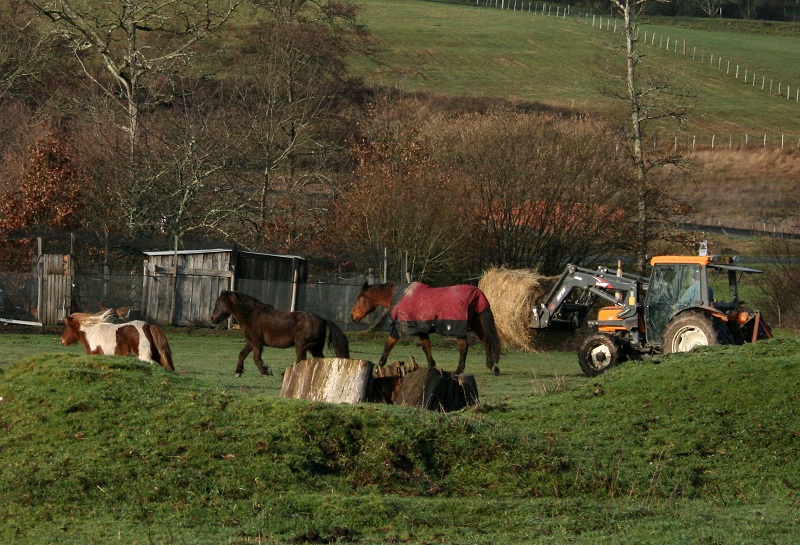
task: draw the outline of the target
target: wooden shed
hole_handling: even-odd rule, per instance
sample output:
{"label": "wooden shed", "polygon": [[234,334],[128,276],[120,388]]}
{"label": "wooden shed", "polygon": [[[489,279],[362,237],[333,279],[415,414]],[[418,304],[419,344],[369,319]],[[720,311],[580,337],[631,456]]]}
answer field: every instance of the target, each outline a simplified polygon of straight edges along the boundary
{"label": "wooden shed", "polygon": [[224,290],[233,290],[248,294],[285,311],[302,309],[305,293],[305,286],[308,275],[308,261],[298,256],[269,254],[227,249],[200,250],[159,251],[145,252],[148,257],[144,265],[142,300],[142,315],[147,321],[177,325],[212,325],[210,318],[217,297]]}

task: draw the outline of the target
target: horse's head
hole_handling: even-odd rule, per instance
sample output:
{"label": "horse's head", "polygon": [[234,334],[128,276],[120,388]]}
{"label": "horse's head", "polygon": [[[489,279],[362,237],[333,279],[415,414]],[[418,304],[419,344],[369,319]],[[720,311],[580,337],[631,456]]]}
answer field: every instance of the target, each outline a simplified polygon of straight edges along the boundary
{"label": "horse's head", "polygon": [[219,296],[217,300],[211,316],[212,323],[217,324],[231,315],[229,306],[228,301],[230,297],[230,292],[224,290]]}
{"label": "horse's head", "polygon": [[61,344],[64,346],[68,346],[73,344],[80,340],[80,325],[78,321],[71,316],[67,316],[64,320],[65,328],[61,336]]}
{"label": "horse's head", "polygon": [[359,322],[366,316],[372,312],[380,305],[390,309],[391,301],[391,295],[393,288],[393,284],[369,285],[366,281],[362,287],[351,310],[351,319],[355,322]]}

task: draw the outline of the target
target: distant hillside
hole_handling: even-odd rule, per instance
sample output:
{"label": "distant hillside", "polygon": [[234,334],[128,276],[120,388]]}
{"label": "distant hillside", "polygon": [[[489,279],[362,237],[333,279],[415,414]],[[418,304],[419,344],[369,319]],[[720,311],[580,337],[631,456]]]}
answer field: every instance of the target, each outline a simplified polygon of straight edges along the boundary
{"label": "distant hillside", "polygon": [[[485,96],[541,103],[555,107],[607,113],[624,111],[624,102],[610,98],[605,92],[612,79],[605,69],[608,63],[622,69],[620,20],[600,14],[589,14],[571,9],[567,18],[526,11],[438,3],[419,0],[361,0],[364,21],[384,47],[383,64],[359,67],[369,83],[397,86],[408,91],[423,91],[455,97]],[[793,23],[763,23],[658,17],[641,19],[640,34],[643,69],[656,69],[677,88],[691,92],[697,98],[684,127],[664,123],[661,134],[689,139],[699,135],[701,145],[710,145],[713,134],[719,143],[743,143],[746,137],[753,143],[768,133],[771,146],[783,137],[790,146],[800,143],[800,101],[794,99],[800,84],[800,58],[797,54],[800,25]]]}

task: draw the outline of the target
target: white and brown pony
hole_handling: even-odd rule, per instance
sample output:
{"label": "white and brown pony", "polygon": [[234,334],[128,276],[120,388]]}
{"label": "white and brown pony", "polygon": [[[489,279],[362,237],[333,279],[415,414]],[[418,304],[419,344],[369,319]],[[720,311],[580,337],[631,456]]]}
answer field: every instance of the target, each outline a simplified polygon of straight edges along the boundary
{"label": "white and brown pony", "polygon": [[157,326],[143,321],[133,321],[122,323],[114,323],[109,319],[114,309],[108,309],[97,314],[75,313],[65,318],[65,329],[61,337],[61,345],[68,346],[80,341],[85,347],[87,354],[99,354],[125,356],[132,355],[144,361],[160,364],[164,369],[174,372],[171,350],[163,330]]}

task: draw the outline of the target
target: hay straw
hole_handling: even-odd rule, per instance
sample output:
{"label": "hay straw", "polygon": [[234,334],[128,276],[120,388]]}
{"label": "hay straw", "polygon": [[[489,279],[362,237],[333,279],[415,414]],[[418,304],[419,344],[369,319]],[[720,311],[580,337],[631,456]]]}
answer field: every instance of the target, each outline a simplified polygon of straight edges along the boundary
{"label": "hay straw", "polygon": [[531,352],[539,352],[540,346],[529,328],[534,306],[548,294],[558,277],[546,277],[529,270],[513,270],[502,268],[494,268],[485,272],[479,283],[479,287],[485,294],[490,303],[501,340],[505,348],[516,348]]}

